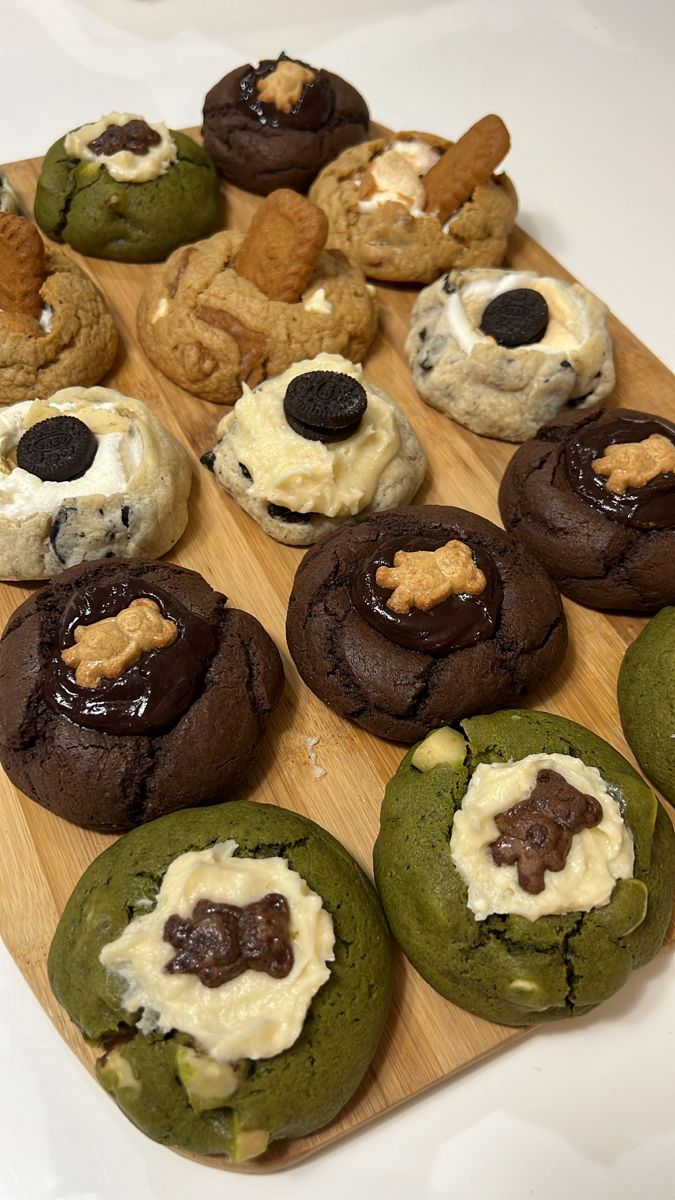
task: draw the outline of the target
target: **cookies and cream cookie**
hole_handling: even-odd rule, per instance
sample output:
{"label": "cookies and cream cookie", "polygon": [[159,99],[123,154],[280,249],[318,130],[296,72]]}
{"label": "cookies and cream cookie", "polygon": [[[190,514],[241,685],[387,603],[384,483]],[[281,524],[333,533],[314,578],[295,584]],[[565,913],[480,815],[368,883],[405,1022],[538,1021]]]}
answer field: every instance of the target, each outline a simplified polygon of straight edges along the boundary
{"label": "cookies and cream cookie", "polygon": [[16,787],[51,812],[81,826],[112,832],[124,830],[175,810],[223,801],[253,765],[264,730],[283,687],[283,668],[275,644],[257,620],[246,612],[227,607],[226,599],[195,572],[159,561],[92,562],[71,568],[34,593],[13,613],[0,642],[0,676],[13,684],[0,690],[0,762]]}
{"label": "cookies and cream cookie", "polygon": [[664,608],[651,619],[625,652],[619,673],[617,687],[619,714],[624,735],[642,770],[670,802],[675,806],[675,607]]}
{"label": "cookies and cream cookie", "polygon": [[410,329],[405,346],[416,388],[427,403],[478,434],[519,442],[534,435],[539,427],[566,407],[587,408],[599,402],[613,389],[615,377],[611,344],[606,325],[607,307],[582,286],[527,271],[475,268],[449,272],[419,294],[412,311]]}
{"label": "cookies and cream cookie", "polygon": [[652,612],[675,601],[675,425],[660,415],[619,408],[603,411],[561,414],[516,450],[503,477],[499,493],[499,508],[505,526],[539,561],[567,596],[595,608]]}
{"label": "cookies and cream cookie", "polygon": [[217,427],[218,444],[202,458],[228,493],[275,539],[291,545],[310,545],[340,526],[370,514],[410,501],[424,477],[426,461],[414,432],[401,410],[387,395],[364,378],[362,367],[337,355],[323,354],[295,364],[285,372],[251,390],[245,387],[243,395]]}
{"label": "cookies and cream cookie", "polygon": [[461,509],[432,505],[397,509],[368,516],[356,525],[336,531],[308,552],[298,568],[290,597],[286,628],[289,651],[303,680],[324,703],[374,734],[409,743],[468,712],[488,712],[514,702],[550,676],[566,650],[566,625],[558,591],[534,559],[491,522]]}
{"label": "cookies and cream cookie", "polygon": [[67,133],[47,151],[38,181],[35,202],[35,219],[43,231],[54,240],[65,242],[84,254],[121,261],[142,262],[162,260],[177,246],[210,235],[219,223],[219,188],[217,174],[208,153],[183,133],[169,129],[162,123],[149,123],[136,114],[113,112]]}
{"label": "cookies and cream cookie", "polygon": [[237,400],[245,384],[252,388],[298,361],[326,351],[360,361],[377,333],[377,306],[361,271],[337,252],[324,251],[327,230],[326,219],[321,210],[297,193],[283,188],[270,194],[253,218],[247,236],[230,230],[174,254],[150,279],[138,309],[138,337],[151,362],[178,385],[203,398],[230,405]]}
{"label": "cookies and cream cookie", "polygon": [[52,394],[61,388],[79,384],[86,387],[98,382],[112,366],[117,351],[118,337],[114,322],[100,293],[90,278],[69,258],[57,249],[46,247],[36,228],[27,218],[4,211],[0,213],[0,405]]}
{"label": "cookies and cream cookie", "polygon": [[625,759],[599,737],[574,722],[546,713],[526,710],[499,712],[462,721],[459,729],[437,729],[406,755],[387,787],[374,854],[375,877],[392,930],[408,958],[431,986],[452,1002],[490,1020],[514,1026],[583,1015],[618,990],[633,970],[653,957],[663,942],[670,918],[675,877],[675,840],[671,823],[653,793]]}
{"label": "cookies and cream cookie", "polygon": [[517,212],[517,196],[508,176],[492,174],[510,147],[508,131],[499,117],[491,115],[478,122],[456,144],[427,133],[401,132],[388,139],[378,138],[348,149],[322,171],[310,189],[310,198],[327,212],[330,228],[330,245],[342,250],[373,279],[428,283],[451,267],[498,266],[502,261]]}
{"label": "cookies and cream cookie", "polygon": [[178,540],[187,522],[191,472],[189,455],[145,405],[110,388],[65,388],[46,400],[26,401],[0,410],[0,578],[7,580],[42,579],[80,563],[99,558],[161,557]]}
{"label": "cookies and cream cookie", "polygon": [[347,147],[363,140],[368,134],[369,114],[365,101],[351,85],[335,74],[281,54],[277,59],[263,59],[257,67],[246,64],[231,71],[209,90],[204,102],[203,131],[204,144],[222,176],[246,190],[265,195],[277,188],[285,187],[304,192],[319,170]]}
{"label": "cookies and cream cookie", "polygon": [[330,1122],[356,1090],[373,1056],[387,1015],[392,981],[392,954],[387,926],[374,888],[348,852],[324,830],[304,817],[275,806],[237,802],[169,816],[128,834],[92,863],[72,894],[56,931],[49,955],[49,975],[54,994],[100,1054],[95,1068],[99,1080],[134,1124],[156,1141],[198,1154],[227,1154],[235,1163],[264,1153],[271,1141],[305,1134]]}

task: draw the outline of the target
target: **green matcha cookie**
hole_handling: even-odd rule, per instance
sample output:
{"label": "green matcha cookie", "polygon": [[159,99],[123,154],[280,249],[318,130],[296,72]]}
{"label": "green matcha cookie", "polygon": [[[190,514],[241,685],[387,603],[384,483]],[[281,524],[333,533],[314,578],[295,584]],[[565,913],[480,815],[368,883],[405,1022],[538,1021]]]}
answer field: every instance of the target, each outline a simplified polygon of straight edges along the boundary
{"label": "green matcha cookie", "polygon": [[[303,1135],[330,1122],[356,1090],[374,1054],[387,1014],[391,988],[392,958],[387,926],[374,889],[348,852],[322,828],[294,813],[263,804],[238,802],[170,815],[127,834],[93,862],[77,886],[59,923],[49,954],[49,975],[53,990],[83,1034],[106,1051],[97,1064],[97,1076],[127,1116],[155,1141],[202,1154],[226,1153],[237,1161],[263,1152],[270,1140]],[[281,860],[321,898],[320,916],[335,932],[327,980],[316,990],[295,1043],[275,1056],[221,1061],[183,1031],[161,1029],[140,1033],[135,1024],[141,1013],[125,1011],[126,983],[114,969],[103,968],[98,956],[138,917],[159,909],[158,890],[168,868],[180,855],[223,844],[237,870],[243,870],[239,859]],[[259,966],[219,985],[202,985],[202,976],[193,972],[170,977],[182,985],[199,988],[199,1003],[242,981],[255,987],[263,976]],[[296,959],[299,963],[303,940],[291,927]],[[276,946],[267,925],[262,949]],[[153,1024],[146,1008],[142,1026]],[[181,943],[180,932],[170,944]]]}
{"label": "green matcha cookie", "polygon": [[625,653],[618,678],[618,699],[620,718],[625,736],[642,769],[670,802],[675,806],[675,607],[666,607],[654,616]]}
{"label": "green matcha cookie", "polygon": [[[527,1024],[583,1014],[614,993],[634,969],[654,956],[662,943],[670,917],[675,879],[675,838],[670,821],[648,786],[613,748],[583,727],[558,716],[533,711],[506,711],[461,722],[464,738],[455,730],[436,730],[406,755],[386,791],[374,856],[376,882],[393,932],[415,967],[438,992],[462,1007],[502,1024]],[[566,866],[541,868],[545,848],[556,850],[555,836],[568,841]],[[589,818],[581,833],[560,828],[576,808]],[[580,888],[588,897],[601,879],[607,895],[593,903],[578,904]],[[476,835],[478,850],[467,858],[466,843],[487,826],[487,844]],[[552,911],[533,918],[522,914],[539,903]],[[567,886],[578,900],[575,910],[561,899]],[[488,891],[495,885],[510,896],[508,906]],[[519,792],[519,772],[530,771],[530,786]],[[559,791],[536,801],[542,783]],[[582,787],[568,797],[573,777]],[[474,794],[472,816],[466,799]]]}
{"label": "green matcha cookie", "polygon": [[65,137],[53,144],[45,157],[38,182],[34,209],[36,222],[51,239],[68,244],[85,255],[129,262],[147,262],[165,259],[177,246],[207,237],[215,231],[219,222],[219,190],[218,177],[209,155],[190,138],[179,132],[167,131],[175,144],[176,156],[164,173],[144,182],[127,182],[114,179],[107,162],[77,158],[66,152]]}

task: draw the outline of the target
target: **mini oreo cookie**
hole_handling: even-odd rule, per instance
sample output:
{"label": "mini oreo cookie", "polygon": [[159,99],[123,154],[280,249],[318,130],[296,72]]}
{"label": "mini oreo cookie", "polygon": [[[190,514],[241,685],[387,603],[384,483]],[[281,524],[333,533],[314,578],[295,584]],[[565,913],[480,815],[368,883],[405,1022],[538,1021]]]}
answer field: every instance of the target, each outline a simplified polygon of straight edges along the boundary
{"label": "mini oreo cookie", "polygon": [[549,319],[548,305],[543,295],[534,289],[526,288],[516,288],[502,293],[494,298],[486,307],[481,318],[480,327],[481,332],[494,338],[498,345],[510,348],[532,344],[540,341],[545,334]]}
{"label": "mini oreo cookie", "polygon": [[63,415],[39,421],[28,429],[19,440],[16,450],[17,466],[44,481],[63,482],[77,479],[84,475],[94,460],[98,446],[97,439],[85,423],[76,417]]}
{"label": "mini oreo cookie", "polygon": [[311,371],[297,376],[289,382],[284,398],[284,412],[288,423],[293,430],[308,440],[330,443],[344,440],[356,432],[367,409],[367,396],[364,388],[355,378],[342,372],[322,371]]}

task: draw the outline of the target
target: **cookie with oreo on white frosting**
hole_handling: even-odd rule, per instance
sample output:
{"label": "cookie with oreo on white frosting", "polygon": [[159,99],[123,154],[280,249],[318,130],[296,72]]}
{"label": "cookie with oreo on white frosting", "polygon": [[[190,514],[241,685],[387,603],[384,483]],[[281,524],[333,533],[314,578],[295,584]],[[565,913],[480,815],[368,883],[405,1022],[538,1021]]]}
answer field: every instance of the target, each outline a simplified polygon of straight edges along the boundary
{"label": "cookie with oreo on white frosting", "polygon": [[172,547],[185,529],[191,474],[189,455],[142,402],[110,389],[74,387],[59,391],[47,401],[37,399],[9,406],[0,412],[0,578],[7,580],[42,579],[83,562],[106,558],[160,557]]}
{"label": "cookie with oreo on white frosting", "polygon": [[607,306],[577,282],[572,284],[533,272],[479,268],[449,272],[421,292],[414,306],[406,348],[415,385],[425,402],[478,434],[517,442],[531,437],[541,425],[566,408],[587,408],[604,399],[614,386],[615,378],[611,342],[606,326]]}
{"label": "cookie with oreo on white frosting", "polygon": [[251,391],[247,386],[234,407],[217,425],[218,444],[201,459],[213,471],[220,484],[271,537],[290,545],[311,545],[330,532],[357,519],[410,501],[422,482],[427,461],[414,432],[401,410],[385,393],[364,378],[362,367],[338,355],[324,354],[298,363]]}

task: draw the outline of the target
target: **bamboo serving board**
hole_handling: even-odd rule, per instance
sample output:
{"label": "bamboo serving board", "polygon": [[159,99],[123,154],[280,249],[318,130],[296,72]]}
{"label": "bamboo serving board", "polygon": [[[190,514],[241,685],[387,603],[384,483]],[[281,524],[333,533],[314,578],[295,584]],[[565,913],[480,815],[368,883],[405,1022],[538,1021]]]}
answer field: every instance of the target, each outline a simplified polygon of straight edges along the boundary
{"label": "bamboo serving board", "polygon": [[[199,571],[236,606],[252,612],[270,633],[283,653],[287,688],[273,717],[251,778],[238,795],[292,808],[316,820],[344,843],[369,874],[384,785],[395,770],[405,748],[376,739],[324,707],[301,682],[284,646],[285,613],[293,576],[304,552],[270,541],[197,461],[215,442],[215,427],[224,409],[186,394],[150,367],[136,341],[135,316],[138,300],[152,266],[117,264],[73,255],[97,282],[115,316],[124,344],[113,370],[104,382],[145,401],[195,456],[188,528],[168,559]],[[335,1122],[312,1136],[274,1144],[265,1155],[243,1167],[254,1172],[287,1167],[527,1032],[498,1026],[461,1011],[433,992],[398,952],[393,1007],[383,1041],[363,1085]],[[50,992],[46,970],[47,953],[58,918],[83,869],[114,839],[72,826],[20,795],[0,770],[0,866],[4,883],[0,895],[0,933],[36,996],[66,1041],[90,1070],[95,1058]],[[410,310],[419,288],[379,285],[380,331],[366,361],[367,376],[403,405],[427,454],[429,470],[415,502],[458,505],[500,523],[496,500],[499,481],[515,447],[472,434],[421,402],[413,387],[403,350]],[[637,616],[602,615],[565,601],[571,643],[565,660],[545,686],[529,697],[529,705],[573,718],[600,734],[631,759],[618,722],[614,684],[623,652],[646,622]],[[619,381],[610,403],[657,412],[675,420],[675,380],[671,374],[626,328],[611,320]],[[518,229],[511,238],[508,265],[571,278],[548,253]],[[228,186],[224,191],[224,225],[245,230],[259,199]],[[40,159],[12,164],[6,169],[27,213],[31,212]],[[3,626],[31,589],[18,585],[0,585],[0,617]],[[318,737],[317,757],[327,774],[314,779],[306,739]],[[223,1156],[198,1160],[220,1168],[231,1166]]]}

